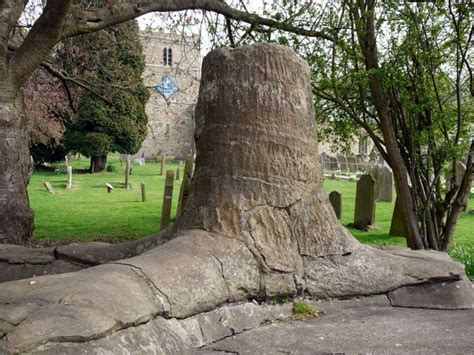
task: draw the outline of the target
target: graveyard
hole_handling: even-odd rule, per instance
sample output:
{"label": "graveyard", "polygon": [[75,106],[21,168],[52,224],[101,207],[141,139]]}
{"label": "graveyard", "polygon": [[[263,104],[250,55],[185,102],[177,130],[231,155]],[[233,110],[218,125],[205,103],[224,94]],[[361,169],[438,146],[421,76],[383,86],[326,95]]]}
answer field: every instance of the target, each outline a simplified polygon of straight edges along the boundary
{"label": "graveyard", "polygon": [[368,0],[333,2],[184,0],[178,1],[38,0],[0,0],[0,249],[0,354],[109,354],[426,353],[465,354],[474,352],[474,301],[474,123],[471,104],[474,91],[469,45],[473,36],[470,1],[424,2],[388,2]]}
{"label": "graveyard", "polygon": [[[33,173],[29,193],[36,216],[35,238],[37,243],[44,245],[97,241],[112,243],[118,243],[141,238],[151,235],[159,231],[160,227],[165,181],[165,174],[160,175],[161,163],[156,161],[148,161],[144,165],[132,164],[132,173],[130,177],[130,188],[125,190],[124,179],[125,162],[120,159],[120,155],[116,154],[109,157],[109,165],[116,171],[97,174],[85,173],[90,163],[85,157],[80,160],[72,159],[70,164],[75,170],[72,189],[66,189],[67,176],[64,162],[51,165],[51,171],[37,171]],[[362,231],[350,226],[354,219],[356,191],[356,179],[332,179],[329,173],[323,184],[325,190],[328,195],[334,190],[342,194],[342,215],[341,222],[361,243],[380,245],[406,246],[406,238],[389,235],[395,201],[395,192],[391,202],[377,201],[375,217],[377,230]],[[450,253],[453,258],[465,264],[469,276],[474,279],[474,214],[463,213],[456,228],[454,240]],[[179,163],[180,179],[174,181],[171,217],[171,224],[175,221],[180,187],[184,170],[184,162]],[[177,171],[178,165],[176,160],[168,160],[163,170]],[[50,182],[55,191],[54,195],[49,193],[43,185],[45,181]],[[142,201],[140,183],[146,186],[146,202]],[[114,188],[113,193],[107,194],[106,183],[111,183]],[[469,198],[468,210],[474,207],[474,197]]]}

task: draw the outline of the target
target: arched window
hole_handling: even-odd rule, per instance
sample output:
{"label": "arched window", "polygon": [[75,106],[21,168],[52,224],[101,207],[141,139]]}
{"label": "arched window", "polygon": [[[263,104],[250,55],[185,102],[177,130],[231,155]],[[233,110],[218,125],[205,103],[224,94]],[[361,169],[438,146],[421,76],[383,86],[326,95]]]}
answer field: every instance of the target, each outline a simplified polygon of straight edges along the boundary
{"label": "arched window", "polygon": [[172,66],[172,49],[170,48],[163,48],[163,65],[168,66]]}
{"label": "arched window", "polygon": [[172,49],[170,48],[168,48],[168,52],[167,63],[168,66],[172,66]]}

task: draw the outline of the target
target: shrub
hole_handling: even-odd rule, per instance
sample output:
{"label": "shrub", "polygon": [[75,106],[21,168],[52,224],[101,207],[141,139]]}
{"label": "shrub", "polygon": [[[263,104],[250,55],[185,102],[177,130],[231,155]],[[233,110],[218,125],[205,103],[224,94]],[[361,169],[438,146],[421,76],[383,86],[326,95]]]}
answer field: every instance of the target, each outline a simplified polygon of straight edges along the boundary
{"label": "shrub", "polygon": [[116,170],[117,170],[115,166],[111,164],[110,164],[108,165],[107,166],[106,171],[109,172],[116,172]]}
{"label": "shrub", "polygon": [[449,249],[449,255],[455,260],[465,265],[465,269],[468,276],[471,280],[474,280],[474,247],[468,246],[458,246],[455,244]]}

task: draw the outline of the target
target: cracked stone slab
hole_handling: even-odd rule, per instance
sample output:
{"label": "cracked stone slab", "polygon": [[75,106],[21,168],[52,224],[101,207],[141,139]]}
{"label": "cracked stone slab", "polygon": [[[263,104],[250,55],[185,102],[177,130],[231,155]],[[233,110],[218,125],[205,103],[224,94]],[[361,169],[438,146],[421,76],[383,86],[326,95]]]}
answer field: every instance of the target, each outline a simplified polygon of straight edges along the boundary
{"label": "cracked stone slab", "polygon": [[[431,251],[410,251],[393,249],[384,251],[366,246],[362,246],[350,254],[313,258],[305,258],[305,275],[308,292],[315,298],[332,298],[383,293],[408,285],[423,284],[427,282],[457,281],[462,279],[465,274],[463,265],[452,261],[446,253]],[[473,297],[472,291],[465,288],[451,288],[449,291],[460,294],[456,297],[469,299]],[[418,292],[418,304],[422,305],[426,296]],[[445,305],[450,308],[450,304]]]}
{"label": "cracked stone slab", "polygon": [[16,263],[13,264],[9,263],[3,265],[0,261],[0,283],[45,275],[51,275],[82,270],[83,267],[61,260],[55,259],[45,264]]}
{"label": "cracked stone slab", "polygon": [[64,246],[60,246],[56,248],[56,251],[58,258],[64,258],[90,265],[98,265],[113,261],[130,257],[135,253],[134,245],[125,243],[121,244],[113,244],[97,242],[91,242],[89,243],[74,243]]}
{"label": "cracked stone slab", "polygon": [[24,322],[23,322],[7,335],[8,349],[17,352],[28,351],[40,345],[50,342],[55,342],[70,341],[83,342],[93,338],[102,336],[113,330],[116,326],[116,321],[110,317],[102,310],[95,308],[74,306],[61,304],[62,305],[50,305],[42,307]]}
{"label": "cracked stone slab", "polygon": [[[137,272],[128,266],[108,264],[80,271],[80,272],[42,277],[5,283],[1,284],[0,305],[10,303],[12,299],[19,305],[35,304],[41,306],[37,312],[41,312],[44,307],[54,313],[55,307],[59,310],[65,306],[86,307],[99,310],[116,321],[122,327],[146,321],[163,312],[163,300]],[[32,312],[20,323],[20,327],[26,327],[29,323],[31,328],[35,328],[38,336],[43,336],[48,339],[47,334],[41,333],[42,324],[34,319],[36,312]],[[51,323],[51,327],[57,327],[56,333],[66,332],[67,318],[63,323],[57,322]],[[13,318],[18,311],[15,307],[14,309],[2,308],[5,317]],[[93,319],[85,317],[82,322],[87,322]],[[72,333],[68,333],[70,337]]]}
{"label": "cracked stone slab", "polygon": [[245,354],[344,354],[470,354],[474,346],[474,338],[471,333],[474,328],[474,310],[445,311],[422,309],[411,309],[392,307],[386,296],[382,295],[358,299],[311,302],[315,306],[320,309],[319,316],[303,321],[282,322],[255,328],[246,332],[213,343],[198,350],[202,354],[234,353]]}
{"label": "cracked stone slab", "polygon": [[54,262],[55,258],[54,253],[54,248],[29,248],[21,246],[5,244],[0,244],[0,262],[3,262],[13,264],[46,264]]}
{"label": "cracked stone slab", "polygon": [[260,279],[258,267],[252,255],[241,242],[220,235],[197,231],[186,231],[186,236],[176,238],[161,247],[148,252],[140,256],[122,261],[123,262],[140,268],[147,274],[157,288],[166,295],[170,306],[170,317],[183,318],[212,309],[231,300],[238,301],[258,292]]}
{"label": "cracked stone slab", "polygon": [[460,281],[427,283],[416,285],[403,286],[387,294],[393,306],[420,308],[443,309],[470,309],[474,308],[474,297],[468,297],[473,294],[473,286],[467,278],[462,278]]}
{"label": "cracked stone slab", "polygon": [[17,325],[32,313],[38,309],[39,305],[33,303],[31,304],[25,303],[27,304],[6,304],[0,305],[0,320],[4,321],[13,325]]}
{"label": "cracked stone slab", "polygon": [[145,323],[119,330],[105,338],[88,340],[83,342],[61,342],[53,341],[39,346],[32,350],[31,354],[75,354],[94,353],[117,354],[127,353],[146,354],[150,353],[157,354],[194,353],[197,348],[255,327],[266,321],[274,321],[280,319],[285,319],[292,316],[292,304],[273,305],[265,304],[259,305],[252,302],[226,305],[211,311],[183,319],[166,319],[158,317]]}

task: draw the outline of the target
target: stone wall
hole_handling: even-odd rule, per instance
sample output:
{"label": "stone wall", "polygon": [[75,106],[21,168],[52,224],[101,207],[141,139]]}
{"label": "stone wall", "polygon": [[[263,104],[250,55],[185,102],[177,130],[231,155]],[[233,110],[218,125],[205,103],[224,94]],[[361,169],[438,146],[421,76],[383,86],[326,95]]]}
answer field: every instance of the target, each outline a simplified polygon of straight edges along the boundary
{"label": "stone wall", "polygon": [[[149,118],[148,135],[136,156],[152,159],[158,154],[165,154],[183,158],[194,150],[194,108],[199,90],[200,70],[201,61],[198,40],[198,36],[184,36],[180,34],[173,34],[162,32],[155,32],[143,31],[141,35],[146,61],[146,68],[144,74],[144,83],[149,88],[151,96],[145,108]],[[167,101],[154,87],[166,76],[170,77],[179,88],[178,92]],[[165,65],[163,58],[163,48],[172,48],[172,65]]]}

